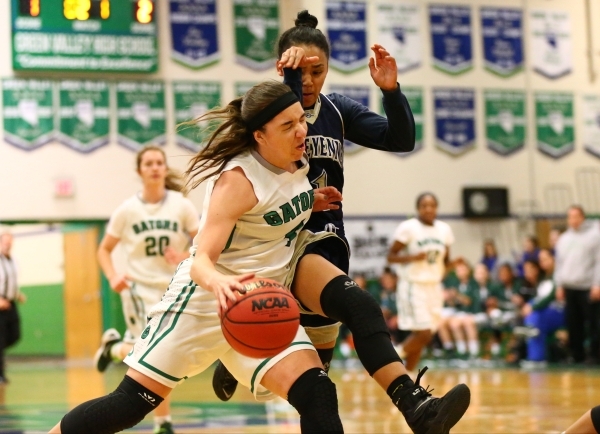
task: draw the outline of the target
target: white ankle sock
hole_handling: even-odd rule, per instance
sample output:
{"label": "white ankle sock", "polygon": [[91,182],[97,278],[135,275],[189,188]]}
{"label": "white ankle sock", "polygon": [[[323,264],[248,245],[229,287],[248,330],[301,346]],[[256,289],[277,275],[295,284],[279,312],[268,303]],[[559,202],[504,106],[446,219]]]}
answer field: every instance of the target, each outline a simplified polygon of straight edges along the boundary
{"label": "white ankle sock", "polygon": [[473,341],[469,341],[468,346],[470,355],[474,356],[478,356],[480,348],[479,341],[475,340],[471,340]]}
{"label": "white ankle sock", "polygon": [[463,341],[456,341],[456,348],[458,353],[461,354],[465,354],[467,350],[467,346],[465,342]]}

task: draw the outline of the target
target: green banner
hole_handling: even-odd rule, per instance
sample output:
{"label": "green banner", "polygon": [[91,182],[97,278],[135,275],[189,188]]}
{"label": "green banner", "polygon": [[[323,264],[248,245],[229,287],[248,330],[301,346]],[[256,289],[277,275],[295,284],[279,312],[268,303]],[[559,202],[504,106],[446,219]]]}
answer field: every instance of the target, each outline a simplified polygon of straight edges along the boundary
{"label": "green banner", "polygon": [[[395,153],[395,155],[402,157],[408,156],[423,148],[423,134],[424,130],[423,121],[424,121],[423,114],[423,88],[419,87],[402,87],[402,92],[406,98],[412,111],[415,123],[415,147],[413,151],[409,152],[403,152]],[[383,101],[381,98],[379,106],[381,116],[386,116],[383,106]]]}
{"label": "green banner", "polygon": [[4,29],[12,17],[12,45],[6,43],[5,50],[12,48],[13,70],[34,70],[44,72],[51,70],[101,72],[156,72],[158,64],[157,27],[154,19],[156,1],[144,0],[4,0],[3,3],[12,3],[11,16],[3,16]]}
{"label": "green banner", "polygon": [[488,148],[501,155],[508,155],[523,148],[525,144],[526,132],[526,97],[525,92],[508,90],[487,90],[484,92],[485,108],[486,136],[486,140]]}
{"label": "green banner", "polygon": [[68,80],[59,82],[59,100],[57,140],[62,143],[80,152],[90,152],[108,143],[110,127],[109,87],[107,82],[99,81],[91,81]]}
{"label": "green banner", "polygon": [[245,95],[246,92],[252,87],[257,84],[259,83],[257,82],[236,82],[235,84],[234,93],[236,98]]}
{"label": "green banner", "polygon": [[54,136],[53,85],[51,81],[46,80],[2,79],[3,104],[4,138],[6,142],[25,150],[31,150],[39,147],[53,140]]}
{"label": "green banner", "polygon": [[118,143],[132,150],[136,151],[145,145],[154,144],[160,145],[166,142],[165,129],[166,131],[164,83],[156,81],[146,82],[119,82],[116,87],[117,99],[117,117]]}
{"label": "green banner", "polygon": [[177,81],[173,83],[173,92],[175,115],[175,121],[177,126],[175,140],[177,144],[194,152],[198,152],[201,147],[202,142],[207,138],[208,134],[206,128],[210,126],[208,122],[203,121],[193,125],[179,125],[185,122],[192,120],[202,115],[212,108],[221,104],[221,84],[218,82],[201,82]]}
{"label": "green banner", "polygon": [[274,47],[279,35],[279,13],[278,0],[233,0],[234,12],[235,41],[236,51],[236,61],[240,64],[254,70],[266,70],[274,67],[275,58]]}
{"label": "green banner", "polygon": [[569,153],[574,150],[575,135],[574,126],[574,118],[573,93],[544,92],[535,92],[536,129],[537,146],[540,151],[554,158],[559,158]]}

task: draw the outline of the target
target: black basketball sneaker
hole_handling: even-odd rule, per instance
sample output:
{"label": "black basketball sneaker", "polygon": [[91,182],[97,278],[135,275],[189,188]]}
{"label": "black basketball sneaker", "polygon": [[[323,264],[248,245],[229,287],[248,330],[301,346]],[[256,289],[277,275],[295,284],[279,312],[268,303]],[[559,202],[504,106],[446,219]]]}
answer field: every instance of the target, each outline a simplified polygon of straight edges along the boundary
{"label": "black basketball sneaker", "polygon": [[232,397],[236,390],[238,382],[222,363],[219,359],[213,375],[212,385],[215,393],[218,398],[223,401],[228,401]]}

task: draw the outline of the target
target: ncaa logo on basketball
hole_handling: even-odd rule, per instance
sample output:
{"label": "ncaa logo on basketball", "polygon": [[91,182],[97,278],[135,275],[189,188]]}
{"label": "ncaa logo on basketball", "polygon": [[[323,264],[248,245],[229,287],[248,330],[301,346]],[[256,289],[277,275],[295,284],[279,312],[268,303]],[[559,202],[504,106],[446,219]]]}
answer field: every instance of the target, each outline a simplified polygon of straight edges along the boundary
{"label": "ncaa logo on basketball", "polygon": [[252,311],[258,310],[280,308],[289,308],[288,300],[284,297],[276,298],[271,297],[267,298],[262,298],[257,301],[252,299]]}

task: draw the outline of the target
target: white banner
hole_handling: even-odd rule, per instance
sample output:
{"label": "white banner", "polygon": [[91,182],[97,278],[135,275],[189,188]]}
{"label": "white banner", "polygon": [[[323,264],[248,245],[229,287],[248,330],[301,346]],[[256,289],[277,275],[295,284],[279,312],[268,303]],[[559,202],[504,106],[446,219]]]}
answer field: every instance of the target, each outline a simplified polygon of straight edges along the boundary
{"label": "white banner", "polygon": [[395,231],[401,220],[395,219],[365,219],[345,219],[344,224],[345,232],[351,251],[349,270],[351,275],[355,273],[361,273],[365,274],[367,278],[373,278],[377,279],[382,274],[383,270],[387,263],[387,254],[392,242],[392,238]]}
{"label": "white banner", "polygon": [[387,49],[396,60],[398,71],[403,72],[421,66],[422,58],[422,43],[420,29],[421,21],[421,8],[419,4],[413,3],[393,3],[389,1],[380,1],[377,6],[378,37],[377,42]]}
{"label": "white banner", "polygon": [[568,12],[548,10],[531,11],[530,18],[531,46],[531,53],[532,63],[534,71],[550,79],[557,79],[562,77],[571,73],[573,69],[571,31],[570,18]]}
{"label": "white banner", "polygon": [[583,123],[583,142],[585,150],[599,158],[600,156],[600,96],[595,94],[583,95],[582,103]]}

